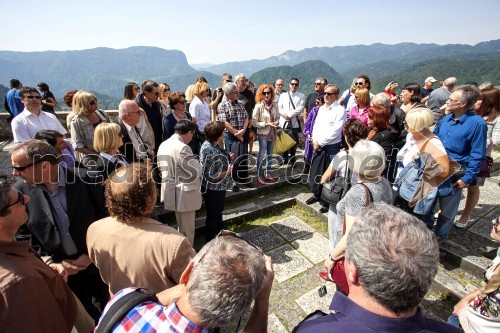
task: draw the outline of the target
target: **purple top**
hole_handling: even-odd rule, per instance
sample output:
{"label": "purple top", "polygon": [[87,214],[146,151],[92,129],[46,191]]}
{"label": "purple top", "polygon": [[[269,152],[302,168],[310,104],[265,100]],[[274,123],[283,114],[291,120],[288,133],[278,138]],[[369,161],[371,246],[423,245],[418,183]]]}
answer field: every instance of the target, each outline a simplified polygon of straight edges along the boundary
{"label": "purple top", "polygon": [[301,323],[292,332],[314,333],[329,332],[354,332],[359,333],[404,332],[408,333],[413,332],[425,333],[436,332],[456,332],[456,333],[463,331],[448,324],[431,319],[425,317],[422,310],[418,308],[417,312],[413,317],[407,318],[390,318],[381,316],[370,311],[358,305],[341,293],[335,292],[330,308],[334,313],[315,319]]}
{"label": "purple top", "polygon": [[305,158],[307,162],[311,162],[314,149],[313,148],[313,143],[308,140],[307,141],[307,136],[312,134],[315,121],[316,117],[318,113],[319,107],[313,107],[309,112],[306,121],[304,125],[303,133],[305,140],[304,158]]}

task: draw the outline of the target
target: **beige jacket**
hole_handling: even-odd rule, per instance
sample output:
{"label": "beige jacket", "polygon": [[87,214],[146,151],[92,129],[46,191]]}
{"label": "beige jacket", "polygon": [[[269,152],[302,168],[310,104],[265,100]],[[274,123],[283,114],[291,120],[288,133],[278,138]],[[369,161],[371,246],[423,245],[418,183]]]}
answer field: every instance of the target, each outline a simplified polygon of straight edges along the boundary
{"label": "beige jacket", "polygon": [[195,211],[201,208],[202,201],[201,188],[202,167],[189,146],[183,142],[181,138],[178,134],[174,134],[172,137],[162,143],[159,148],[158,153],[158,165],[160,169],[162,177],[161,192],[161,200],[164,204],[166,210],[181,212]]}
{"label": "beige jacket", "polygon": [[274,102],[270,113],[269,111],[265,109],[262,102],[256,105],[253,111],[252,126],[257,127],[257,135],[265,135],[269,134],[271,127],[265,124],[271,122],[271,113],[272,113],[274,121],[277,122],[279,121],[280,117],[279,111],[277,106]]}

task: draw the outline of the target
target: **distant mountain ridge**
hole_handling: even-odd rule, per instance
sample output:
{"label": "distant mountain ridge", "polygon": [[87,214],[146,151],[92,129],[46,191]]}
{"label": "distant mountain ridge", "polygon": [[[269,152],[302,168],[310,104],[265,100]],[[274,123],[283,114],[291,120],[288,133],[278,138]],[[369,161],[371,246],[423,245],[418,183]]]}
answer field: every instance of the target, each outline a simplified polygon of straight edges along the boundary
{"label": "distant mountain ridge", "polygon": [[500,52],[500,39],[491,41],[478,43],[474,46],[462,44],[449,44],[445,45],[429,44],[402,43],[391,45],[377,43],[369,45],[363,45],[307,48],[300,51],[289,50],[279,55],[259,60],[255,59],[238,62],[230,62],[205,68],[205,70],[218,74],[225,72],[235,73],[242,72],[248,75],[265,68],[270,67],[287,65],[292,66],[308,60],[322,60],[334,68],[339,74],[355,68],[382,61],[403,59],[409,65],[426,60],[437,58],[462,59],[472,59],[480,54]]}

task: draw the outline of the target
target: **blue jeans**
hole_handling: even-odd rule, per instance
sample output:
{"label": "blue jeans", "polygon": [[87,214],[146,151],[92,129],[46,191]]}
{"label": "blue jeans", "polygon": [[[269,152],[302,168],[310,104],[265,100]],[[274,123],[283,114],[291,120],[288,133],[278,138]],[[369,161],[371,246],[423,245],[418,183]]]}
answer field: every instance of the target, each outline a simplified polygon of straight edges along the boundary
{"label": "blue jeans", "polygon": [[[233,163],[233,167],[232,176],[234,181],[239,184],[245,184],[251,182],[251,180],[248,175],[248,144],[244,141],[243,146],[243,150],[240,156],[235,156]],[[226,131],[224,135],[224,141],[226,150],[229,154],[231,151],[231,147],[232,143],[239,141],[236,137]]]}
{"label": "blue jeans", "polygon": [[456,327],[461,328],[460,324],[459,319],[458,317],[452,314],[451,314],[448,319],[448,324],[450,324]]}
{"label": "blue jeans", "polygon": [[434,215],[436,203],[439,202],[440,207],[441,211],[438,217],[437,224],[435,231],[436,235],[441,238],[447,239],[452,226],[456,216],[461,197],[462,190],[458,187],[454,187],[451,196],[437,198],[432,205],[429,213],[425,214],[422,219],[426,224],[428,228],[432,230],[434,222]]}
{"label": "blue jeans", "polygon": [[265,175],[270,173],[271,168],[272,164],[272,157],[273,153],[274,141],[268,141],[264,139],[265,138],[259,135],[258,138],[259,148],[259,152],[257,164],[258,172],[258,177],[261,178],[262,176],[262,170],[261,165],[263,160],[265,155],[267,160],[266,166],[266,170]]}

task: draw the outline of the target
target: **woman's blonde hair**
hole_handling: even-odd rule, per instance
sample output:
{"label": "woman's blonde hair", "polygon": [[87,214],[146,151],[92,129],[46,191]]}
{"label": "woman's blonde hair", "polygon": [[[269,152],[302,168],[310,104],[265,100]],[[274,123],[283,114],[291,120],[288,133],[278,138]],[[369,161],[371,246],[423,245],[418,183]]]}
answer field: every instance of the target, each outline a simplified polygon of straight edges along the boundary
{"label": "woman's blonde hair", "polygon": [[72,100],[72,108],[74,113],[78,116],[84,115],[88,115],[91,111],[92,101],[96,100],[96,97],[91,93],[87,91],[81,90],[75,93]]}
{"label": "woman's blonde hair", "polygon": [[405,121],[409,129],[412,129],[416,131],[420,131],[424,129],[428,129],[432,125],[434,121],[434,117],[433,112],[429,108],[416,108],[412,109],[407,113],[405,117]]}
{"label": "woman's blonde hair", "polygon": [[98,152],[107,152],[116,149],[120,146],[119,137],[121,130],[120,126],[115,123],[101,123],[95,128],[93,145],[95,150]]}
{"label": "woman's blonde hair", "polygon": [[209,85],[205,82],[197,82],[194,86],[193,90],[193,94],[200,98],[201,100],[201,95],[204,91],[208,91],[209,89]]}
{"label": "woman's blonde hair", "polygon": [[357,95],[357,100],[359,104],[366,105],[370,105],[370,93],[368,89],[364,88],[358,88],[354,93],[356,97]]}

